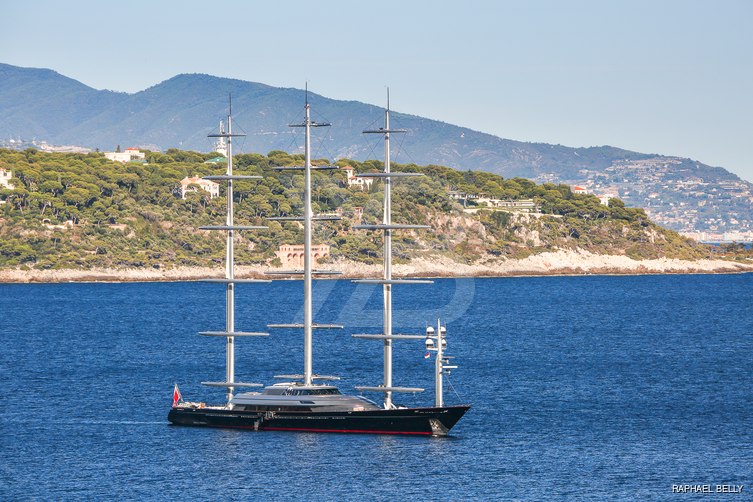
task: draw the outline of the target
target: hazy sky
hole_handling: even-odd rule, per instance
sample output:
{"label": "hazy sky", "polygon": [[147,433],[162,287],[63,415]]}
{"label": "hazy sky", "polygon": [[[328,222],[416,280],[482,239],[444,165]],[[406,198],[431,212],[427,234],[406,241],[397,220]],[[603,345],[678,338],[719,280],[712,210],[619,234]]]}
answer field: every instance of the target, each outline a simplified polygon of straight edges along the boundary
{"label": "hazy sky", "polygon": [[137,92],[180,73],[203,73],[301,89],[307,80],[311,90],[327,97],[383,104],[386,85],[390,86],[394,110],[428,117],[517,140],[578,146],[611,145],[642,152],[684,156],[724,167],[751,181],[753,176],[753,0],[726,0],[462,1],[328,1],[130,1],[126,2],[37,0],[33,3],[6,1],[0,10],[0,62],[21,66],[50,68],[95,88]]}

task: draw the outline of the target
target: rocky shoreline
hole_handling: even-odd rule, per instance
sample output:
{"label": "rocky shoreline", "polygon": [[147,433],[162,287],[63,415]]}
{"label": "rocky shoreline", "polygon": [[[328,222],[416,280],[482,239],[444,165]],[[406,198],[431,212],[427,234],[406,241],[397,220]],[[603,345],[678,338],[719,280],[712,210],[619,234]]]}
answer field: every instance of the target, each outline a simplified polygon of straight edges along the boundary
{"label": "rocky shoreline", "polygon": [[[700,273],[705,274],[753,272],[753,261],[741,262],[722,260],[701,260],[689,261],[665,258],[646,260],[634,260],[625,256],[595,254],[583,251],[560,251],[544,253],[517,260],[492,260],[471,264],[458,263],[442,257],[420,258],[405,264],[394,264],[393,272],[394,277],[490,277],[556,275],[627,275],[650,274],[681,274]],[[224,276],[224,268],[194,267],[178,267],[169,269],[102,269],[80,270],[73,269],[53,270],[32,270],[10,269],[0,270],[0,283],[119,282],[158,282],[185,281]],[[381,276],[381,264],[367,265],[355,262],[341,261],[326,266],[344,272],[339,278],[376,277]],[[264,266],[254,267],[238,266],[236,270],[236,278],[270,278],[263,273],[280,269]]]}

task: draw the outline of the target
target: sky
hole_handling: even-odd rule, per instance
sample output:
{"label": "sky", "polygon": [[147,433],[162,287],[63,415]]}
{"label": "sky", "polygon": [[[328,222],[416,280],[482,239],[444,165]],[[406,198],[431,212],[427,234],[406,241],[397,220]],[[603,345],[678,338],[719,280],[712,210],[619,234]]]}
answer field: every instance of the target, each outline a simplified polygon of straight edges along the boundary
{"label": "sky", "polygon": [[393,110],[435,119],[514,140],[581,146],[610,145],[641,152],[689,157],[733,172],[753,182],[753,0],[466,0],[462,2],[412,0],[224,1],[130,1],[38,0],[32,3],[6,1],[0,8],[0,62],[25,67],[49,68],[97,89],[137,92],[181,73],[203,73],[263,83],[274,86],[302,88],[307,81],[311,91],[332,98],[383,105],[388,85]]}

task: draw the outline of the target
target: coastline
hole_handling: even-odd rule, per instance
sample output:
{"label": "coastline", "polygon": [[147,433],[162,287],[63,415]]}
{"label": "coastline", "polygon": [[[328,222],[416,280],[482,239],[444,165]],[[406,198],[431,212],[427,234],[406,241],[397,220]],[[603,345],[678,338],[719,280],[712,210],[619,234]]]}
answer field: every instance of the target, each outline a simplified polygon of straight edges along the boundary
{"label": "coastline", "polygon": [[[696,274],[719,274],[753,272],[753,261],[745,263],[722,260],[698,260],[690,261],[666,258],[643,260],[634,260],[626,256],[593,254],[585,251],[561,251],[543,253],[516,260],[492,260],[471,264],[458,263],[442,257],[417,258],[406,264],[394,264],[393,269],[394,277],[433,277],[437,278],[590,275]],[[34,270],[8,269],[0,270],[0,283],[54,283],[77,282],[177,282],[220,277],[224,276],[224,267],[178,267],[167,269],[116,269],[112,268],[84,270],[69,269],[51,270]],[[337,261],[327,266],[344,272],[336,278],[348,279],[380,277],[382,272],[381,264],[370,265],[349,261]],[[264,273],[282,269],[267,266],[236,266],[236,278],[271,278]]]}

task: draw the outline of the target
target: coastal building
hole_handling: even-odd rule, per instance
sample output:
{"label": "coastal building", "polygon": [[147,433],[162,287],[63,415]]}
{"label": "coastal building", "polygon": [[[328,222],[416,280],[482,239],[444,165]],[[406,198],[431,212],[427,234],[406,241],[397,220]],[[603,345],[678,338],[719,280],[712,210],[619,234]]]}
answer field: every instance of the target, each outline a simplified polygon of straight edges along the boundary
{"label": "coastal building", "polygon": [[63,153],[81,153],[85,154],[91,152],[91,149],[83,147],[72,145],[54,145],[50,144],[45,141],[32,140],[32,145],[37,148],[41,150],[46,152]]}
{"label": "coastal building", "polygon": [[488,207],[493,208],[501,208],[517,212],[538,212],[540,208],[535,203],[533,199],[509,200],[504,200],[486,197],[478,197],[475,202],[479,205],[484,204]]}
{"label": "coastal building", "polygon": [[107,159],[117,162],[121,162],[123,163],[135,161],[138,162],[145,162],[145,153],[140,151],[138,148],[128,148],[122,152],[105,152],[104,154]]}
{"label": "coastal building", "polygon": [[9,189],[15,188],[14,187],[10,180],[11,180],[13,176],[11,171],[2,169],[0,169],[0,186]]}
{"label": "coastal building", "polygon": [[572,193],[575,194],[588,194],[588,190],[586,188],[579,186],[573,186],[572,189]]}
{"label": "coastal building", "polygon": [[469,200],[474,200],[478,198],[478,196],[474,194],[468,194],[455,190],[449,190],[448,196],[452,199],[462,203],[464,207],[468,207],[467,206]]}
{"label": "coastal building", "polygon": [[347,187],[352,187],[354,186],[359,188],[362,190],[368,190],[371,186],[373,182],[373,178],[366,178],[356,177],[354,174],[354,169],[350,166],[345,166],[340,169],[346,174],[346,181]]}
{"label": "coastal building", "polygon": [[219,184],[209,180],[205,180],[196,176],[183,178],[180,183],[181,185],[181,198],[185,199],[188,192],[196,192],[201,189],[209,193],[211,200],[219,195]]}
{"label": "coastal building", "polygon": [[[304,245],[295,245],[285,244],[279,246],[279,250],[275,254],[280,260],[283,267],[287,267],[302,268],[304,264]],[[311,250],[314,265],[317,265],[319,260],[330,255],[330,246],[326,244],[312,245]]]}
{"label": "coastal building", "polygon": [[748,244],[753,243],[753,231],[729,231],[722,233],[690,231],[683,231],[679,234],[699,242],[710,243],[730,244],[731,243],[743,243]]}
{"label": "coastal building", "polygon": [[613,198],[616,198],[616,195],[609,193],[601,195],[597,195],[602,205],[609,206],[609,200]]}
{"label": "coastal building", "polygon": [[[465,212],[476,213],[479,209],[496,208],[512,212],[538,213],[541,207],[532,199],[504,200],[491,197],[484,193],[474,194],[468,194],[455,190],[450,190],[448,193],[449,198],[457,201],[464,205]],[[468,208],[469,201],[472,205]]]}

